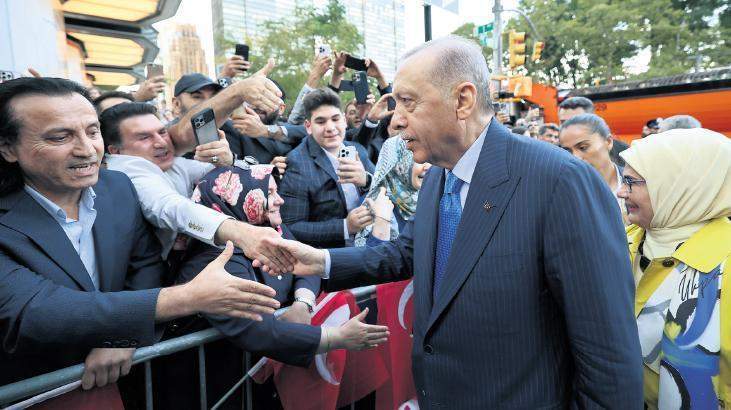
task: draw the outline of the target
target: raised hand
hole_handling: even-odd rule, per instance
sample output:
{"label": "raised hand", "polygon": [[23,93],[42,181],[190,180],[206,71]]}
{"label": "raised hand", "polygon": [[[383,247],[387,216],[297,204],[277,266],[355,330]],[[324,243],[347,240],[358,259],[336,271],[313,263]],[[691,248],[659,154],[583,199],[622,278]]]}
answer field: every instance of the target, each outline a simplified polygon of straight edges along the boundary
{"label": "raised hand", "polygon": [[247,72],[251,67],[251,63],[247,61],[241,56],[237,55],[234,55],[229,58],[221,71],[220,76],[223,77],[228,77],[232,78],[239,74],[243,74]]}
{"label": "raised hand", "polygon": [[392,96],[391,92],[386,94],[382,95],[369,112],[366,117],[370,122],[376,123],[383,119],[389,115],[393,114],[393,110],[388,110],[388,101]]}

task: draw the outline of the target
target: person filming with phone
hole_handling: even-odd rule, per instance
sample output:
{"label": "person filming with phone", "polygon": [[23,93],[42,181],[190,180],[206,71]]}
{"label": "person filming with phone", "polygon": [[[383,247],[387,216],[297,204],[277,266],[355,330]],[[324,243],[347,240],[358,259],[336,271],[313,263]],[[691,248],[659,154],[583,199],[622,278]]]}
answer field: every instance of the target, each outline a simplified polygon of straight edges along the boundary
{"label": "person filming with phone", "polygon": [[303,101],[306,120],[305,124],[308,134],[303,143],[292,151],[287,158],[287,172],[282,181],[280,192],[285,201],[282,207],[283,219],[297,239],[316,247],[342,247],[351,245],[354,234],[373,222],[373,216],[365,206],[361,206],[363,195],[368,192],[374,167],[363,147],[355,143],[344,141],[346,122],[339,97],[330,89],[317,89],[307,94]]}

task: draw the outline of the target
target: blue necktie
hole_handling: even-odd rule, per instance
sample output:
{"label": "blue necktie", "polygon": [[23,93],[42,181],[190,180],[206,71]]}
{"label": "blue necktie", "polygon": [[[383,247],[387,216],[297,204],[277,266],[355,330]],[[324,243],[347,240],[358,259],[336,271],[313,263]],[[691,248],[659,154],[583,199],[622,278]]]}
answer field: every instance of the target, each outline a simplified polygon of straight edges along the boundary
{"label": "blue necktie", "polygon": [[464,182],[458,178],[451,172],[447,172],[443,195],[440,201],[438,231],[437,245],[436,249],[433,294],[435,300],[440,287],[446,275],[446,269],[453,242],[454,242],[462,211],[460,197],[460,191],[461,187]]}

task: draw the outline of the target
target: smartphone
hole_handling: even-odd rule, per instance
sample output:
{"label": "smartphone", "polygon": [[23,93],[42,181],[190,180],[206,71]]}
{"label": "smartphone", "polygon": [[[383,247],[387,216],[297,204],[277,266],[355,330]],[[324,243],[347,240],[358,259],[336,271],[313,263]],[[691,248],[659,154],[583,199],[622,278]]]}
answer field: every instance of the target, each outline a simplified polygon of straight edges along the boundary
{"label": "smartphone", "polygon": [[345,146],[340,149],[338,157],[341,158],[346,158],[354,160],[356,160],[357,154],[356,148],[352,146]]}
{"label": "smartphone", "polygon": [[218,131],[217,127],[216,127],[214,111],[208,108],[191,117],[191,123],[193,127],[195,136],[197,141],[197,146],[219,140]]}
{"label": "smartphone", "polygon": [[388,111],[392,111],[395,110],[396,106],[396,102],[394,98],[392,97],[388,97],[387,102],[388,106]]}
{"label": "smartphone", "polygon": [[353,75],[353,90],[355,94],[356,100],[358,104],[362,104],[366,103],[368,94],[369,92],[369,88],[367,79],[367,75],[365,71],[356,71]]}
{"label": "smartphone", "polygon": [[367,67],[365,63],[365,60],[363,59],[356,58],[349,55],[346,55],[345,67],[358,71],[366,71]]}
{"label": "smartphone", "polygon": [[236,44],[235,49],[235,54],[244,58],[244,60],[249,61],[249,46],[245,44]]}
{"label": "smartphone", "polygon": [[150,78],[157,77],[165,75],[164,74],[163,66],[159,64],[148,64],[146,70],[147,68],[147,79],[152,79]]}
{"label": "smartphone", "polygon": [[319,58],[325,56],[330,56],[332,53],[331,47],[327,44],[320,44],[315,46],[315,56]]}
{"label": "smartphone", "polygon": [[14,72],[10,71],[6,71],[0,70],[0,83],[1,83],[12,80],[16,78],[16,76]]}

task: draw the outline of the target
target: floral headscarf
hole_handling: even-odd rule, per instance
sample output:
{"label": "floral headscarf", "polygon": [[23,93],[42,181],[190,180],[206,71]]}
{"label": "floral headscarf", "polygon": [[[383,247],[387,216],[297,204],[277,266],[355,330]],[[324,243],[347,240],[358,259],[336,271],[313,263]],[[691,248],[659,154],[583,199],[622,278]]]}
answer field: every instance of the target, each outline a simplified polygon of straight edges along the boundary
{"label": "floral headscarf", "polygon": [[215,210],[231,216],[239,220],[247,222],[252,225],[268,225],[267,211],[268,203],[269,179],[273,176],[278,177],[278,170],[273,165],[263,164],[259,165],[251,165],[246,169],[238,166],[217,168],[208,173],[197,185],[192,195],[192,200]]}
{"label": "floral headscarf", "polygon": [[[407,149],[404,140],[398,136],[394,136],[387,139],[382,146],[371,186],[367,197],[375,200],[380,191],[380,187],[385,187],[388,196],[395,206],[394,211],[398,212],[407,222],[415,216],[419,190],[413,186],[412,178],[412,169],[414,164],[413,153]],[[356,234],[355,246],[365,246],[366,238],[372,230],[372,226],[368,226]],[[392,225],[391,238],[395,238],[399,234],[397,226]]]}

